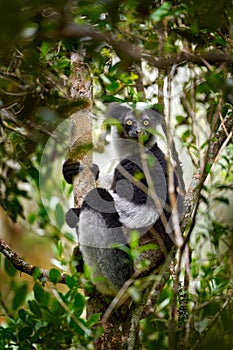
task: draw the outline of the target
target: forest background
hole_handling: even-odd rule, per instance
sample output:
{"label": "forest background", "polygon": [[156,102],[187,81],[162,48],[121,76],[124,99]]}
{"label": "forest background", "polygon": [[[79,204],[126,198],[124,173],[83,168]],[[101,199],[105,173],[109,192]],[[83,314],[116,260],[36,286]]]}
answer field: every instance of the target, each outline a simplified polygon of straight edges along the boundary
{"label": "forest background", "polygon": [[[42,1],[12,0],[8,2],[0,0],[0,149],[1,155],[0,190],[0,252],[0,349],[89,349],[105,347],[123,349],[233,349],[233,317],[232,288],[233,255],[232,216],[233,162],[232,128],[233,78],[232,74],[233,54],[233,6],[231,0],[179,1],[119,1],[113,0],[91,1]],[[69,117],[77,111],[91,110],[97,124],[102,117],[106,104],[113,101],[135,104],[144,102],[159,109],[165,116],[170,137],[175,138],[185,175],[185,182],[188,193],[186,218],[182,224],[184,241],[177,249],[174,269],[161,286],[161,275],[153,277],[157,292],[149,311],[145,312],[140,308],[143,296],[136,284],[131,289],[131,295],[136,306],[128,321],[138,323],[134,333],[132,326],[126,338],[118,340],[106,335],[106,328],[100,323],[102,312],[93,313],[87,320],[84,313],[87,301],[81,290],[85,282],[84,276],[75,270],[72,250],[76,243],[76,235],[65,225],[65,212],[71,205],[72,188],[62,180],[61,168],[70,144]],[[93,86],[93,105],[84,93],[91,85],[79,89],[79,97],[72,97],[73,77],[72,55],[77,54],[81,57],[81,77]]]}

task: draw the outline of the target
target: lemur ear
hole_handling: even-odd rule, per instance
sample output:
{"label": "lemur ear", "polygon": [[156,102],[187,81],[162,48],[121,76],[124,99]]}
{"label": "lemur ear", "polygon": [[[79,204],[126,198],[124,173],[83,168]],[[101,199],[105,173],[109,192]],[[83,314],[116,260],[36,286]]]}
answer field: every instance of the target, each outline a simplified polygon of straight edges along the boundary
{"label": "lemur ear", "polygon": [[74,228],[76,227],[79,220],[80,208],[72,208],[68,210],[66,214],[65,219],[66,222],[70,228]]}
{"label": "lemur ear", "polygon": [[129,107],[123,106],[121,104],[114,102],[108,105],[105,116],[106,118],[110,118],[119,119],[123,116],[124,116],[129,112],[132,110]]}
{"label": "lemur ear", "polygon": [[119,103],[113,102],[108,105],[105,115],[105,120],[103,124],[103,128],[105,132],[105,137],[111,131],[111,127],[114,126],[116,127],[120,135],[122,131],[122,125],[124,118],[128,113],[132,111],[129,107],[123,106]]}
{"label": "lemur ear", "polygon": [[153,117],[155,119],[156,125],[161,124],[163,123],[164,119],[163,115],[160,113],[159,112],[157,109],[151,108],[153,109],[147,109],[145,110],[146,114],[150,117]]}

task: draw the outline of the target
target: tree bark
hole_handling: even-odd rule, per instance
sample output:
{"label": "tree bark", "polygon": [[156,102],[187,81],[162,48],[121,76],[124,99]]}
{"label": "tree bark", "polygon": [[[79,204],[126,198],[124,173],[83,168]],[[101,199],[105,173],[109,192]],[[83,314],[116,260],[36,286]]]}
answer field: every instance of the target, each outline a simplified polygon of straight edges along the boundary
{"label": "tree bark", "polygon": [[88,66],[85,64],[81,55],[74,52],[71,56],[72,73],[71,76],[71,98],[78,99],[84,99],[85,101],[86,108],[78,111],[71,116],[70,145],[69,158],[80,161],[83,166],[83,170],[74,178],[73,187],[75,207],[80,207],[86,194],[93,188],[95,187],[95,180],[88,166],[92,164],[92,120],[91,113],[93,96],[92,98],[92,82],[89,71]]}
{"label": "tree bark", "polygon": [[[77,112],[71,116],[70,146],[69,157],[70,159],[79,161],[84,169],[74,178],[73,185],[74,201],[75,207],[81,207],[84,197],[89,191],[95,187],[95,180],[89,166],[93,163],[92,156],[92,121],[91,117],[92,99],[92,83],[89,71],[87,66],[80,55],[75,53],[71,57],[72,72],[71,79],[71,98],[85,99],[87,107]],[[105,330],[102,336],[95,342],[95,349],[106,349],[117,350],[122,349],[122,345],[127,338],[130,327],[130,319],[127,308],[123,307],[113,314],[106,324],[103,325]],[[87,308],[87,318],[96,313],[104,313],[109,304],[93,287],[93,291],[84,291],[88,297]]]}

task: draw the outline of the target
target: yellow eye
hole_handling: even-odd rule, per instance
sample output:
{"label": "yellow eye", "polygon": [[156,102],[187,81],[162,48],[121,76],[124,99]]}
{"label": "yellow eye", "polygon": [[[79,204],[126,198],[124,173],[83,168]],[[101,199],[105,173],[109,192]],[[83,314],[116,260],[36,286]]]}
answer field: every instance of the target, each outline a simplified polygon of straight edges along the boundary
{"label": "yellow eye", "polygon": [[143,123],[144,126],[148,126],[149,124],[149,120],[144,120]]}
{"label": "yellow eye", "polygon": [[126,122],[126,123],[128,126],[132,125],[133,121],[132,123],[132,120],[128,119]]}

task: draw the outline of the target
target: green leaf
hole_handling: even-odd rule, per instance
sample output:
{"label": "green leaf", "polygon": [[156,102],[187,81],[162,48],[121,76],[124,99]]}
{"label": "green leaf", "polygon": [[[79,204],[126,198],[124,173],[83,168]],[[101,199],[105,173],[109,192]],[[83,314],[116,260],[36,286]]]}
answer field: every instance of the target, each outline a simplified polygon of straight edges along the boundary
{"label": "green leaf", "polygon": [[54,283],[55,285],[60,279],[61,275],[60,271],[54,268],[52,268],[49,272],[49,277],[50,281]]}
{"label": "green leaf", "polygon": [[58,300],[56,299],[52,299],[50,307],[50,311],[54,314],[55,312],[55,314],[59,312],[60,314],[62,310],[62,314],[63,313],[65,312],[63,308],[61,306]]}
{"label": "green leaf", "polygon": [[80,316],[82,313],[84,309],[86,302],[85,303],[85,299],[82,294],[77,294],[75,297],[75,310],[77,315]]}
{"label": "green leaf", "polygon": [[56,247],[57,252],[57,256],[59,260],[62,256],[63,254],[63,244],[61,240],[59,240]]}
{"label": "green leaf", "polygon": [[18,312],[18,315],[20,319],[24,322],[26,322],[26,317],[27,315],[25,310],[24,309],[20,309]]}
{"label": "green leaf", "polygon": [[161,6],[152,13],[151,18],[153,21],[158,22],[163,18],[167,16],[168,15],[171,8],[171,3],[169,2],[164,2]]}
{"label": "green leaf", "polygon": [[25,327],[21,329],[18,334],[19,340],[22,341],[26,339],[30,338],[31,334],[32,336],[33,330],[31,327]]}
{"label": "green leaf", "polygon": [[177,120],[178,125],[188,124],[188,121],[186,117],[181,115],[177,115],[176,118],[176,122]]}
{"label": "green leaf", "polygon": [[41,52],[41,58],[44,59],[45,59],[49,51],[50,47],[48,43],[44,41],[44,43],[43,41],[40,48]]}
{"label": "green leaf", "polygon": [[138,247],[139,239],[139,234],[137,230],[131,230],[130,235],[130,247],[133,249]]}
{"label": "green leaf", "polygon": [[13,309],[15,310],[24,302],[27,295],[28,290],[28,286],[27,283],[23,283],[22,285],[15,290],[15,295],[13,301]]}
{"label": "green leaf", "polygon": [[93,314],[88,320],[87,323],[87,327],[89,327],[89,328],[95,325],[96,325],[96,323],[100,320],[101,314],[102,313],[95,313],[97,314]]}
{"label": "green leaf", "polygon": [[5,270],[9,276],[14,277],[17,272],[16,268],[14,266],[11,262],[11,261],[6,258],[5,258],[4,262],[4,266]]}
{"label": "green leaf", "polygon": [[40,286],[42,285],[36,282],[33,288],[34,294],[34,296],[37,302],[40,303],[41,303],[45,294],[45,292],[42,286]]}
{"label": "green leaf", "polygon": [[229,198],[221,196],[222,197],[216,197],[215,196],[214,201],[223,203],[229,205],[230,203]]}
{"label": "green leaf", "polygon": [[47,322],[43,320],[39,320],[35,323],[34,330],[39,331],[37,330],[41,330],[40,329],[48,326],[48,322]]}
{"label": "green leaf", "polygon": [[36,315],[36,316],[40,318],[42,314],[37,302],[34,300],[30,300],[28,301],[29,307],[32,313]]}
{"label": "green leaf", "polygon": [[187,130],[182,134],[181,138],[183,142],[188,141],[186,140],[190,137],[191,133],[190,130]]}
{"label": "green leaf", "polygon": [[209,163],[207,163],[205,167],[206,173],[209,174],[211,170],[212,165]]}
{"label": "green leaf", "polygon": [[38,279],[41,275],[41,273],[40,269],[36,267],[33,271],[33,275],[32,275],[34,279]]}
{"label": "green leaf", "polygon": [[27,219],[29,224],[32,224],[36,223],[37,218],[37,214],[35,213],[31,213],[29,214]]}
{"label": "green leaf", "polygon": [[63,225],[65,221],[64,219],[65,215],[64,214],[64,210],[61,204],[59,202],[56,206],[55,211],[55,216],[56,222],[58,227],[61,228]]}
{"label": "green leaf", "polygon": [[71,276],[67,275],[66,278],[66,285],[71,289],[75,286],[76,282],[76,280],[74,276]]}
{"label": "green leaf", "polygon": [[[84,332],[82,328],[71,318],[69,322],[69,328],[70,326],[72,330],[73,329],[78,335],[84,336]],[[79,319],[80,323],[84,323],[85,322],[81,319]]]}
{"label": "green leaf", "polygon": [[64,234],[63,232],[63,235],[67,240],[71,242],[75,242],[74,235],[73,234],[69,232],[65,232]]}

